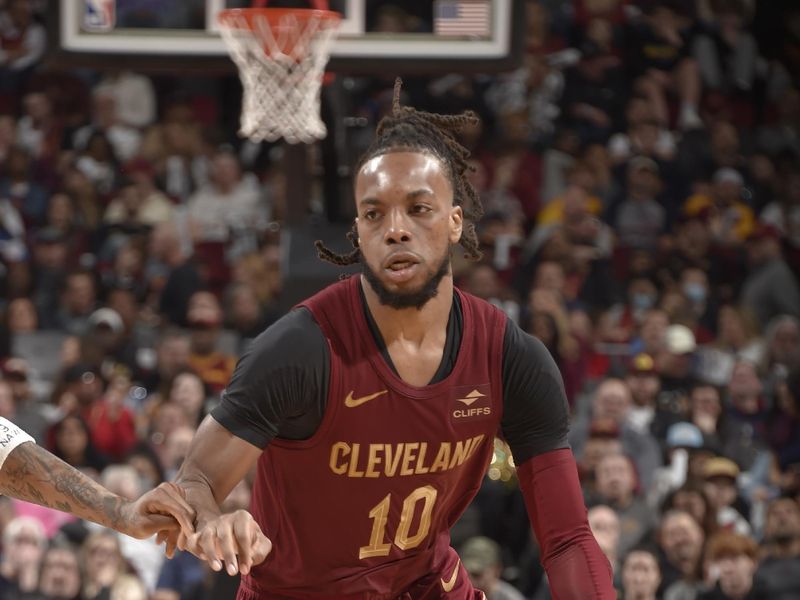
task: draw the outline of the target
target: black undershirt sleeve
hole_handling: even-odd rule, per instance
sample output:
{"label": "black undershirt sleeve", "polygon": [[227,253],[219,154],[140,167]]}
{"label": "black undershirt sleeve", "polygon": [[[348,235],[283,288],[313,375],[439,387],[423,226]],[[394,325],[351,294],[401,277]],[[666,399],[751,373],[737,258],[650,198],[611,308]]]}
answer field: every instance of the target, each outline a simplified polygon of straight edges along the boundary
{"label": "black undershirt sleeve", "polygon": [[239,360],[229,384],[223,393],[220,404],[211,411],[213,418],[236,436],[264,449],[274,437],[297,440],[312,437],[323,417],[327,395],[330,359],[328,345],[322,331],[308,310],[300,308],[286,314],[258,336]]}
{"label": "black undershirt sleeve", "polygon": [[555,362],[546,347],[537,339],[521,330],[512,320],[508,318],[505,332],[503,354],[504,409],[501,426],[503,436],[508,443],[517,466],[534,456],[550,451],[568,447],[569,410],[561,375]]}

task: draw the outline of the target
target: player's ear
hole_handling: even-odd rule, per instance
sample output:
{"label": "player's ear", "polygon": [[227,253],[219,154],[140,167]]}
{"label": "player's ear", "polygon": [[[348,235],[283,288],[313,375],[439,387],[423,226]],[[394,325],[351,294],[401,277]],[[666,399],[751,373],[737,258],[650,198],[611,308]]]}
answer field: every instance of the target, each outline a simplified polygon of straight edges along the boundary
{"label": "player's ear", "polygon": [[451,244],[456,244],[460,240],[463,228],[463,210],[461,206],[456,205],[451,208],[449,222],[450,233],[449,237]]}

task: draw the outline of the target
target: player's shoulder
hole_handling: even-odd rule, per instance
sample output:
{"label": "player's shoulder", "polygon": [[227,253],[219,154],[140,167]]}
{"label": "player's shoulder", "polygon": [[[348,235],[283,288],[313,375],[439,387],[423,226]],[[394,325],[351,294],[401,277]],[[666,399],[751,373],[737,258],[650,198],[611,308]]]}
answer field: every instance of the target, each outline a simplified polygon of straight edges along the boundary
{"label": "player's shoulder", "polygon": [[276,321],[255,338],[248,352],[259,355],[272,352],[291,352],[296,350],[313,353],[316,348],[324,348],[326,341],[321,329],[311,312],[306,307],[296,307],[288,312]]}
{"label": "player's shoulder", "polygon": [[506,324],[504,342],[504,355],[521,359],[530,364],[539,364],[552,362],[552,358],[550,352],[541,340],[535,336],[525,331],[515,322],[511,319],[507,319]]}

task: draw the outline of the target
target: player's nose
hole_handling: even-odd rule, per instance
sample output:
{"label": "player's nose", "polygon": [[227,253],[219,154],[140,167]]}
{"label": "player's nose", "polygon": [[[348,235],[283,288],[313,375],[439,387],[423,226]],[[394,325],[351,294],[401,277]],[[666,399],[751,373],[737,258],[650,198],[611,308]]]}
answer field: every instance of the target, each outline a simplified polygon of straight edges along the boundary
{"label": "player's nose", "polygon": [[385,220],[386,225],[386,229],[384,233],[384,239],[387,244],[401,243],[410,241],[411,237],[405,212],[400,210],[391,210],[388,214]]}

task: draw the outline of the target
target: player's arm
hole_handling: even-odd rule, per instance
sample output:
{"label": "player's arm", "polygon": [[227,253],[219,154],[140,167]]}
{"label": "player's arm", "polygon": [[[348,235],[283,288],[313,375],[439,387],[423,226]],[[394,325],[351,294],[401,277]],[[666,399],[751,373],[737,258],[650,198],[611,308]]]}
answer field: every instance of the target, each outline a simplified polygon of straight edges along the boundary
{"label": "player's arm", "polygon": [[112,493],[87,476],[36,444],[28,434],[5,419],[0,418],[0,493],[12,497],[66,512],[141,539],[152,535],[159,531],[176,529],[179,525],[191,533],[194,514],[175,485],[165,484],[143,496],[134,503]]}
{"label": "player's arm", "polygon": [[228,515],[222,515],[219,506],[238,482],[252,469],[264,449],[277,434],[285,435],[288,426],[284,423],[290,415],[294,422],[307,411],[307,399],[319,399],[323,379],[327,382],[327,347],[325,339],[309,312],[302,309],[287,314],[257,338],[239,361],[221,402],[203,422],[197,432],[175,481],[185,489],[190,504],[197,512],[196,534],[187,540],[179,539],[179,544],[206,560],[215,571],[225,566],[230,574],[247,573],[252,565],[263,561],[272,545],[248,512],[241,511]]}
{"label": "player's arm", "polygon": [[590,531],[575,460],[567,441],[569,426],[569,411],[561,376],[553,359],[540,341],[523,332],[510,320],[505,331],[503,368],[504,396],[503,433],[512,451],[517,467],[517,476],[534,532],[541,548],[542,564],[546,569],[553,600],[616,599],[610,566]]}
{"label": "player's arm", "polygon": [[248,572],[251,566],[264,560],[271,549],[271,544],[250,514],[242,510],[226,515],[221,514],[220,505],[237,484],[252,468],[262,453],[262,449],[234,435],[209,415],[204,419],[194,437],[188,453],[176,478],[176,483],[183,489],[189,504],[197,513],[196,534],[187,538],[182,537],[178,542],[178,546],[189,550],[201,558],[208,561],[213,570],[219,571],[224,564],[232,576],[240,570],[244,573]]}

